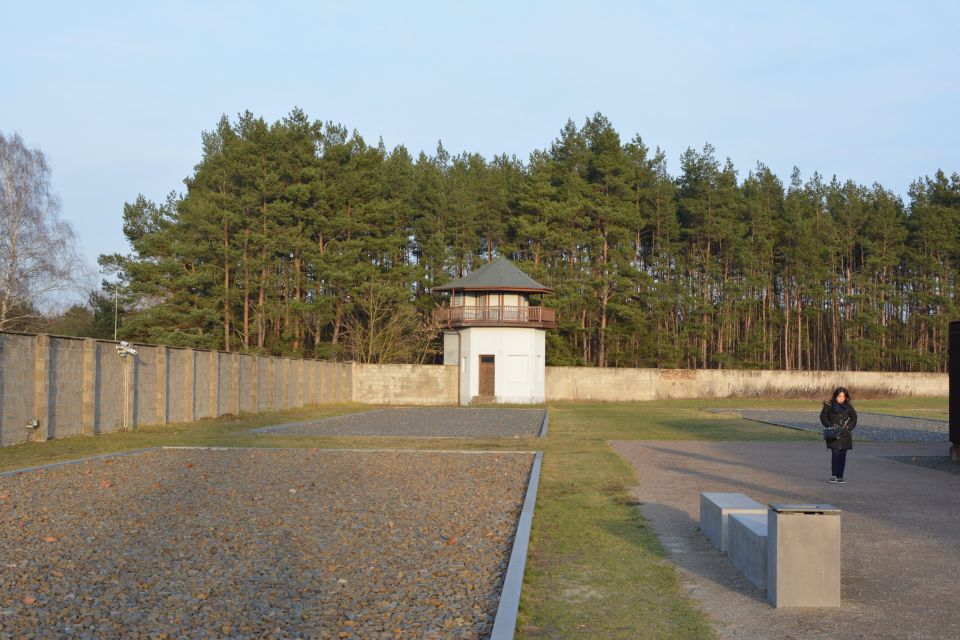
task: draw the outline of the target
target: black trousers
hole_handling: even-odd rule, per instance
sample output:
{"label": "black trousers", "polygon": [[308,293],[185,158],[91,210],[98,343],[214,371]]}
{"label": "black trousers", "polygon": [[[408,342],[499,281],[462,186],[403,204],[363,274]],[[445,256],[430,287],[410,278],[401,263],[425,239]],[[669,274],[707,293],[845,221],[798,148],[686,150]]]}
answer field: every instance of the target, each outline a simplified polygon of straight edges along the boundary
{"label": "black trousers", "polygon": [[841,478],[843,477],[846,459],[847,449],[831,449],[832,457],[831,463],[832,471],[832,475]]}

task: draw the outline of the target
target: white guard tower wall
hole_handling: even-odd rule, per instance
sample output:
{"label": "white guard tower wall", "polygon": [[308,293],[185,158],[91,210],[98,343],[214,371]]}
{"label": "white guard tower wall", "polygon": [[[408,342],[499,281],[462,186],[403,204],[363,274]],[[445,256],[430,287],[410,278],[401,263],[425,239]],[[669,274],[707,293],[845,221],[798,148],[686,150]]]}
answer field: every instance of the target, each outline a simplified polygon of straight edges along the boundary
{"label": "white guard tower wall", "polygon": [[520,327],[472,327],[445,333],[444,364],[459,365],[460,393],[460,404],[466,405],[481,396],[480,382],[481,356],[493,356],[494,403],[541,404],[545,399],[545,333],[543,329]]}

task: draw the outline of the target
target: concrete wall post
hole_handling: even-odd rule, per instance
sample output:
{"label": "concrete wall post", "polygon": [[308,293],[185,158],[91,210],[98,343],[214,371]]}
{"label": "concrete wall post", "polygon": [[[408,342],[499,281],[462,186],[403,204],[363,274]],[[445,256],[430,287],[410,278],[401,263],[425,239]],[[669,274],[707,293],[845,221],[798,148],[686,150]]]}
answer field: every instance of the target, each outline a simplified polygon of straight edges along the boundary
{"label": "concrete wall post", "polygon": [[276,400],[275,382],[276,378],[276,359],[269,356],[267,376],[268,376],[269,402],[269,409],[277,409]]}
{"label": "concrete wall post", "polygon": [[259,412],[260,408],[259,403],[260,367],[260,362],[261,358],[258,356],[251,356],[251,381],[250,385],[251,403],[254,412]]}
{"label": "concrete wall post", "polygon": [[220,378],[219,353],[216,351],[211,351],[209,361],[210,370],[209,391],[209,412],[211,417],[215,418],[220,415],[219,390],[220,388]]}
{"label": "concrete wall post", "polygon": [[318,391],[318,400],[320,404],[324,403],[326,398],[327,370],[329,366],[327,362],[318,363],[319,368]]}
{"label": "concrete wall post", "polygon": [[193,349],[189,348],[184,350],[184,369],[183,373],[184,395],[184,421],[191,422],[195,421],[195,401],[194,397],[195,385],[195,353]]}
{"label": "concrete wall post", "polygon": [[231,354],[231,368],[232,372],[231,385],[232,414],[237,415],[241,414],[241,388],[240,383],[241,365],[240,354],[235,352]]}
{"label": "concrete wall post", "polygon": [[92,435],[97,432],[96,423],[97,374],[98,366],[97,349],[96,340],[87,338],[83,343],[83,360],[81,418],[81,434]]}
{"label": "concrete wall post", "polygon": [[155,411],[157,423],[163,425],[168,424],[168,392],[169,378],[168,351],[167,347],[159,346],[156,351],[156,406]]}
{"label": "concrete wall post", "polygon": [[305,361],[301,359],[297,361],[296,390],[296,406],[301,407],[305,405],[305,382],[304,378],[305,370]]}
{"label": "concrete wall post", "polygon": [[126,410],[125,422],[127,430],[132,431],[136,424],[136,414],[135,407],[137,387],[137,377],[138,357],[135,355],[132,355],[122,358],[122,365],[125,369],[126,373],[124,394]]}
{"label": "concrete wall post", "polygon": [[39,421],[39,426],[34,433],[32,439],[36,441],[44,441],[55,435],[49,432],[50,382],[50,335],[41,334],[34,337],[34,418]]}

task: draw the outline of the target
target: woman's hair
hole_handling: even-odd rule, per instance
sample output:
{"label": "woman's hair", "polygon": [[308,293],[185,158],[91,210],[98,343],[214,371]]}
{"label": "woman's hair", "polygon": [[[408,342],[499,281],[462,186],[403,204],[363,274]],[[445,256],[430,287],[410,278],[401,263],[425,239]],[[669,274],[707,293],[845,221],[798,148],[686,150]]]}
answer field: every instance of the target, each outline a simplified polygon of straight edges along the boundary
{"label": "woman's hair", "polygon": [[842,393],[845,395],[845,403],[849,403],[852,399],[849,391],[846,387],[838,386],[833,392],[831,399],[832,402],[836,402],[839,394]]}

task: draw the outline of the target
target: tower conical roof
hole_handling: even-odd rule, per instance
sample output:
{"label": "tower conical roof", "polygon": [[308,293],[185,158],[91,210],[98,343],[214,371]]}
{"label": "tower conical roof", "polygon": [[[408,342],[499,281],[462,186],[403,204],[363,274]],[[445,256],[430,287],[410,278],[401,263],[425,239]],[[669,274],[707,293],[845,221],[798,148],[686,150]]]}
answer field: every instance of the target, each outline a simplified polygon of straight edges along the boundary
{"label": "tower conical roof", "polygon": [[450,283],[434,288],[435,291],[456,291],[461,290],[484,291],[519,291],[533,293],[550,293],[551,289],[539,283],[522,271],[506,258],[499,257],[491,262]]}

